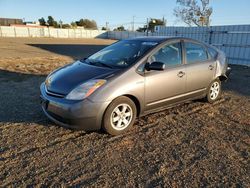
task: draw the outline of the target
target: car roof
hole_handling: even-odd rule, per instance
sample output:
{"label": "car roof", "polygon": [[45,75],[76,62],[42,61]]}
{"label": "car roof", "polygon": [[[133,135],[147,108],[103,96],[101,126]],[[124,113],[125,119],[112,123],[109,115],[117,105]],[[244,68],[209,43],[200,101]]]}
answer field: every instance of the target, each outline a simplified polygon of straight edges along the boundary
{"label": "car roof", "polygon": [[139,37],[127,39],[126,40],[144,41],[145,42],[154,42],[161,43],[169,40],[180,39],[185,40],[189,40],[195,42],[201,43],[202,44],[206,44],[201,41],[196,40],[194,39],[183,37],[167,36],[145,36],[143,37]]}
{"label": "car roof", "polygon": [[155,42],[160,43],[165,41],[169,39],[171,37],[156,36],[146,36],[142,37],[138,37],[126,39],[127,40],[137,41],[150,42]]}

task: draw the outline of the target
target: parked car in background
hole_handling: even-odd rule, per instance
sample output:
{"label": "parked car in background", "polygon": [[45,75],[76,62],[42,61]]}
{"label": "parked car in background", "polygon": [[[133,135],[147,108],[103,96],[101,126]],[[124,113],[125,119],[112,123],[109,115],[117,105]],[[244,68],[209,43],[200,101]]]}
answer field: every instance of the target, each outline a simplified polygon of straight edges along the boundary
{"label": "parked car in background", "polygon": [[136,118],[152,112],[194,99],[203,98],[212,103],[220,97],[221,91],[221,82],[227,79],[230,71],[226,59],[225,54],[221,51],[211,46],[192,39],[184,38],[150,37],[141,37],[143,38],[128,39],[117,42],[86,58],[75,62],[52,72],[40,86],[41,94],[42,108],[47,117],[56,123],[62,126],[72,128],[82,129],[90,131],[102,129],[112,135],[118,135],[127,131],[134,123]]}

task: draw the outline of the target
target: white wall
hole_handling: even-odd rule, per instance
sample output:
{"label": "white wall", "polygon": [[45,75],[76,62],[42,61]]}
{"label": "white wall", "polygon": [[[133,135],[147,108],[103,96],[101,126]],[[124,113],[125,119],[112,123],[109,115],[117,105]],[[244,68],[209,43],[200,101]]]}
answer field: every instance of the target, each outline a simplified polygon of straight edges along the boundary
{"label": "white wall", "polygon": [[64,38],[107,38],[107,34],[105,31],[95,30],[75,29],[66,29],[46,28],[41,28],[21,27],[14,27],[4,26],[0,26],[0,37],[45,37]]}

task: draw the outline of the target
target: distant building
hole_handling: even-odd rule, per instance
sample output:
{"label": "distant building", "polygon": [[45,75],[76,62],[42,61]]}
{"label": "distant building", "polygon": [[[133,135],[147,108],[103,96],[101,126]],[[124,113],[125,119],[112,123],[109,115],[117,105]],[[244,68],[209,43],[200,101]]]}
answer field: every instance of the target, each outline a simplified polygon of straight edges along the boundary
{"label": "distant building", "polygon": [[15,24],[19,25],[23,25],[23,20],[22,19],[8,18],[0,18],[0,26],[9,26]]}
{"label": "distant building", "polygon": [[37,22],[25,22],[23,23],[27,26],[40,26],[40,24],[37,20]]}

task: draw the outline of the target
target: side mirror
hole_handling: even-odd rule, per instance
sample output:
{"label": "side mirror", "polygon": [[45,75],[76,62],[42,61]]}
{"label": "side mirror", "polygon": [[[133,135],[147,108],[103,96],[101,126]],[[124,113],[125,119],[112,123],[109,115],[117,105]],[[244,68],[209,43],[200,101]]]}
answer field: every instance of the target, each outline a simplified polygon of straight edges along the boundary
{"label": "side mirror", "polygon": [[152,70],[161,71],[165,70],[165,64],[161,62],[154,62],[150,63],[146,63],[145,65],[145,69],[148,71]]}

